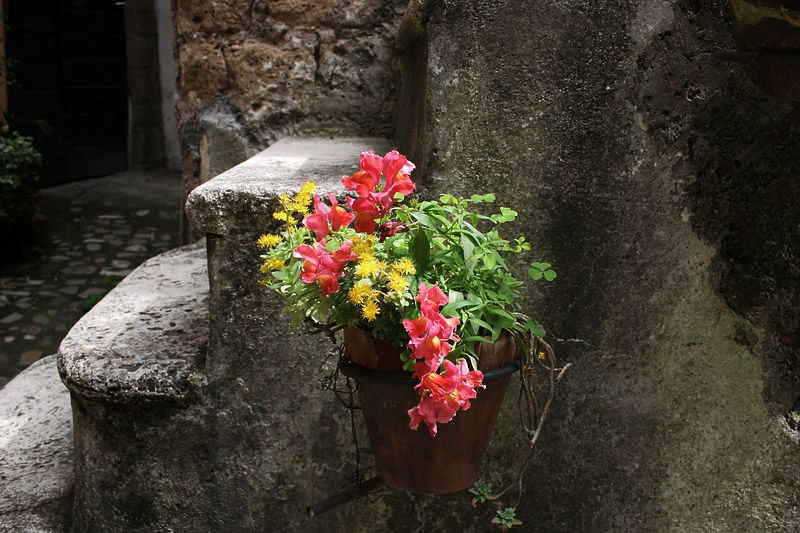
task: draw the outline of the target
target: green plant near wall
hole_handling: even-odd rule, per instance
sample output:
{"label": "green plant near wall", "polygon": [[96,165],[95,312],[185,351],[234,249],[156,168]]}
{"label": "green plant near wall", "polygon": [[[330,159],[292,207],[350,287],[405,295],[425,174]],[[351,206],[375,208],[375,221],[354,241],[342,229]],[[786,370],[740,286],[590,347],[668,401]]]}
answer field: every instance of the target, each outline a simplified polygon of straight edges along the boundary
{"label": "green plant near wall", "polygon": [[24,226],[30,222],[34,209],[31,196],[36,190],[41,169],[43,165],[42,157],[38,150],[33,146],[32,138],[14,132],[7,136],[0,136],[0,224],[6,229],[11,229],[16,226]]}

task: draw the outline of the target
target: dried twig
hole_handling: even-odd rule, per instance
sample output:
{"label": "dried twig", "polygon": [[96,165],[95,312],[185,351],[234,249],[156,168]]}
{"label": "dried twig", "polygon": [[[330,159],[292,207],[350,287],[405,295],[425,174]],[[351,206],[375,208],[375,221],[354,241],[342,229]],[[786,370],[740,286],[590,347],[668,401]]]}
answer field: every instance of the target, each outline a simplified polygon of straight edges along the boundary
{"label": "dried twig", "polygon": [[[531,435],[529,454],[523,463],[517,480],[498,493],[486,499],[496,501],[516,486],[518,494],[515,508],[519,506],[522,496],[524,475],[534,456],[535,446],[541,434],[544,423],[549,413],[555,394],[555,388],[572,366],[571,362],[559,368],[552,347],[539,336],[532,335],[528,343],[521,343],[526,346],[521,373],[521,382],[519,403],[520,407],[520,417],[522,417],[522,402],[524,398],[528,421],[521,420],[526,432]],[[534,370],[537,366],[548,372],[549,394],[546,402],[540,414],[533,384]]]}

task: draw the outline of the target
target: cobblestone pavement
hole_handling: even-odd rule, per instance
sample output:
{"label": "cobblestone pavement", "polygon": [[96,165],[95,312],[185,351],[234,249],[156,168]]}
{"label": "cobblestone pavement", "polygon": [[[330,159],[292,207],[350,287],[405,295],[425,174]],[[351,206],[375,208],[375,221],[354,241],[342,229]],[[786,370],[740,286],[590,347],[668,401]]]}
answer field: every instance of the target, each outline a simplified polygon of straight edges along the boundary
{"label": "cobblestone pavement", "polygon": [[146,259],[178,245],[180,201],[180,178],[176,173],[158,172],[129,172],[42,189],[40,212],[49,218],[36,226],[39,252],[33,259],[15,262],[0,261],[0,387],[25,368],[40,358],[55,353],[61,340],[80,317],[128,273]]}

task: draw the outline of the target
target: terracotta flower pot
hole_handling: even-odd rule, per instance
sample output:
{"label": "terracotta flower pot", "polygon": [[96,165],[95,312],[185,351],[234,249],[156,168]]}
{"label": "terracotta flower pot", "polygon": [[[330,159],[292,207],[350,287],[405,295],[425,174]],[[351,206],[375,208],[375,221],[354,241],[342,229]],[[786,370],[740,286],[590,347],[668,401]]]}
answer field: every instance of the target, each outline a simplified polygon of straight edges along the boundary
{"label": "terracotta flower pot", "polygon": [[730,0],[733,22],[734,35],[738,50],[745,52],[758,52],[752,60],[743,65],[752,84],[769,96],[792,101],[800,101],[800,0]]}
{"label": "terracotta flower pot", "polygon": [[419,396],[413,387],[416,382],[402,367],[399,355],[402,350],[372,336],[369,331],[349,327],[345,332],[346,355],[350,362],[343,365],[342,372],[358,380],[358,393],[378,474],[387,485],[407,491],[432,494],[441,494],[459,491],[470,487],[474,482],[507,388],[511,373],[516,369],[516,347],[512,336],[505,334],[494,344],[482,343],[478,345],[480,359],[479,368],[485,375],[485,389],[479,389],[468,410],[460,410],[449,423],[439,424],[437,437],[431,437],[424,423],[416,430],[410,430],[407,411],[419,403]]}

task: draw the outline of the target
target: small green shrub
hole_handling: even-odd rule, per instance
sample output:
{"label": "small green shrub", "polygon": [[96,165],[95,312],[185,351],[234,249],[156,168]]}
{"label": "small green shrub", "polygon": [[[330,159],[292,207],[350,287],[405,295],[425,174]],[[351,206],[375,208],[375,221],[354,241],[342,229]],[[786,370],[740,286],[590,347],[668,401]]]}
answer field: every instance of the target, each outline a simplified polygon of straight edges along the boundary
{"label": "small green shrub", "polygon": [[43,164],[42,156],[32,143],[32,138],[23,136],[15,131],[12,135],[0,137],[0,221],[4,224],[24,224],[29,222],[33,212],[33,205],[31,201],[31,196],[36,190],[40,172]]}

